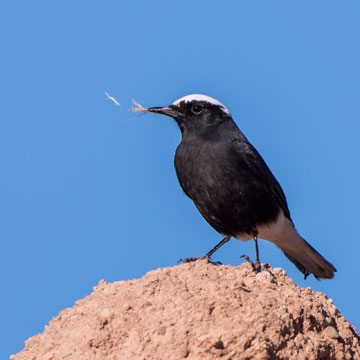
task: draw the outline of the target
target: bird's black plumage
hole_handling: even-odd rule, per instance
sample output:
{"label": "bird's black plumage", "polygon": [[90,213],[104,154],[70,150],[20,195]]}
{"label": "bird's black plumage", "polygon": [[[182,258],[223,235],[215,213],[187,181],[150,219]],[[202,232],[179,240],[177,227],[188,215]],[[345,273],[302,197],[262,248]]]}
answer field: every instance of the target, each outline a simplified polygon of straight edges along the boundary
{"label": "bird's black plumage", "polygon": [[[215,230],[229,238],[234,237],[244,240],[263,235],[282,249],[288,257],[307,276],[311,271],[316,277],[332,278],[335,268],[298,235],[293,225],[284,192],[261,156],[235,124],[229,111],[217,100],[201,95],[192,95],[180,99],[170,106],[150,108],[149,111],[174,117],[182,133],[182,140],[175,153],[175,168],[181,186],[187,196],[191,198],[202,215]],[[315,257],[311,261],[303,257]]]}

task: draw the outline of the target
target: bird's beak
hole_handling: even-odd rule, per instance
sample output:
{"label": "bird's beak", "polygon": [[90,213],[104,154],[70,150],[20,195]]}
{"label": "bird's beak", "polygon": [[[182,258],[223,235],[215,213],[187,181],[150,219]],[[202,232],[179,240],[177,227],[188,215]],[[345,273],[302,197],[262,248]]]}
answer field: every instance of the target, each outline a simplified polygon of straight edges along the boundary
{"label": "bird's beak", "polygon": [[179,115],[179,113],[174,107],[170,105],[171,106],[159,107],[153,107],[146,109],[150,112],[151,112],[168,116],[175,118]]}

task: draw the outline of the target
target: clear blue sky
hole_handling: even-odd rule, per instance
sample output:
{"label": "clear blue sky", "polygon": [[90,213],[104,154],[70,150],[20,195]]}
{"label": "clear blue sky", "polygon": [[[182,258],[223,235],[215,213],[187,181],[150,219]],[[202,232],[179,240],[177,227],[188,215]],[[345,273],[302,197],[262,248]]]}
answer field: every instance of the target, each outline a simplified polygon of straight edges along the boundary
{"label": "clear blue sky", "polygon": [[[5,37],[2,42],[0,99],[0,219],[2,294],[0,299],[1,333],[0,359],[23,349],[25,339],[42,331],[51,318],[91,292],[100,279],[111,281],[132,279],[158,267],[173,266],[180,257],[203,255],[222,238],[203,219],[179,187],[173,166],[174,151],[180,140],[180,132],[172,119],[149,114],[128,123],[133,114],[119,108],[104,97],[103,88],[127,108],[132,97],[146,107],[165,105],[188,93],[203,93],[217,98],[229,108],[237,124],[262,154],[285,191],[295,224],[302,235],[338,268],[335,280],[318,282],[312,277],[304,281],[300,272],[270,243],[260,242],[260,260],[285,269],[298,285],[326,293],[345,316],[359,329],[359,221],[360,46],[360,1],[180,1],[35,1],[4,1],[0,17],[0,31]],[[233,240],[213,257],[227,264],[239,265],[242,253],[253,255],[253,244]]]}

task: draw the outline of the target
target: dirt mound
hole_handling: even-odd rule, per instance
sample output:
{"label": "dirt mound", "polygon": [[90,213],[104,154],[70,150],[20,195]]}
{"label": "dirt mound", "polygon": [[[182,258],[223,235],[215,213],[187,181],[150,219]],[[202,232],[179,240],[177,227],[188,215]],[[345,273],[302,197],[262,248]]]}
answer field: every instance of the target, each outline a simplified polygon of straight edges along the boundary
{"label": "dirt mound", "polygon": [[255,274],[248,263],[238,267],[228,266],[215,266],[204,261],[151,271],[140,279],[110,283],[102,281],[95,287],[92,294],[76,302],[75,306],[64,310],[50,321],[44,332],[27,340],[25,349],[16,355],[11,355],[11,360],[104,359],[108,360],[141,359],[255,359],[360,359],[360,337],[352,325],[345,320],[333,304],[324,294],[301,288],[294,284],[282,269],[277,268]]}

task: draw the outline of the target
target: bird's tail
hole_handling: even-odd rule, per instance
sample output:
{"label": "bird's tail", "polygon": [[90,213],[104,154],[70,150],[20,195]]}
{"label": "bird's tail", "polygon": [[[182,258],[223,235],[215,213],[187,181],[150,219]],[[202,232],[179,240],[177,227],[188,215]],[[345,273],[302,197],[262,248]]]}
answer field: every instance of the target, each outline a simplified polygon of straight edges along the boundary
{"label": "bird's tail", "polygon": [[293,262],[300,271],[304,274],[305,278],[311,273],[318,279],[329,279],[333,278],[336,271],[335,267],[321,255],[306,241],[299,235],[290,219],[281,214],[276,222],[266,227],[263,227],[259,232],[259,237],[271,241],[282,250],[289,260]]}
{"label": "bird's tail", "polygon": [[299,241],[296,249],[290,248],[286,249],[286,246],[283,246],[282,249],[287,258],[294,263],[299,270],[303,273],[305,278],[312,273],[317,279],[330,279],[334,277],[334,273],[336,272],[336,268],[321,255],[307,242],[301,238],[301,242]]}

